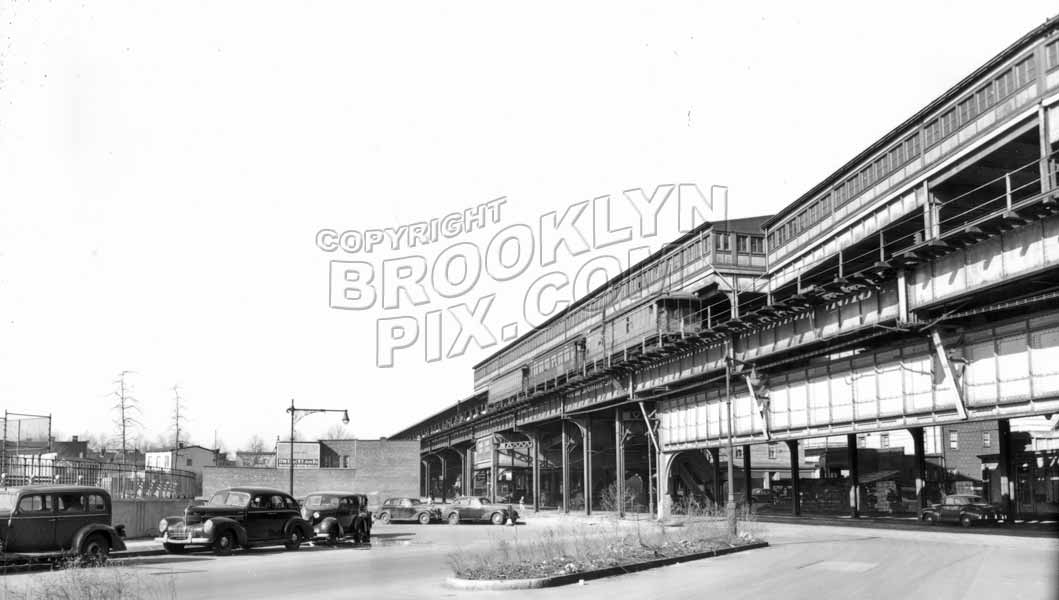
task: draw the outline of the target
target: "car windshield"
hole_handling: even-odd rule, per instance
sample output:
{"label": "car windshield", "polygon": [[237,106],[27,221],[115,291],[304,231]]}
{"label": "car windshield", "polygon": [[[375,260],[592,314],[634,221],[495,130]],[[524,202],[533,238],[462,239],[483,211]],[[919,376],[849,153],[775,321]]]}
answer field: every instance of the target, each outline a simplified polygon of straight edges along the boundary
{"label": "car windshield", "polygon": [[16,504],[18,492],[5,491],[0,493],[0,511],[11,511]]}
{"label": "car windshield", "polygon": [[227,491],[216,492],[207,504],[215,506],[246,506],[250,498],[249,494],[243,492]]}
{"label": "car windshield", "polygon": [[973,504],[982,503],[982,498],[977,496],[958,496],[956,502],[959,504]]}
{"label": "car windshield", "polygon": [[489,503],[489,499],[484,497],[481,497],[477,499],[478,501],[479,502],[483,504],[488,504]]}
{"label": "car windshield", "polygon": [[339,504],[339,498],[334,496],[312,495],[306,498],[304,505],[318,507],[337,507]]}

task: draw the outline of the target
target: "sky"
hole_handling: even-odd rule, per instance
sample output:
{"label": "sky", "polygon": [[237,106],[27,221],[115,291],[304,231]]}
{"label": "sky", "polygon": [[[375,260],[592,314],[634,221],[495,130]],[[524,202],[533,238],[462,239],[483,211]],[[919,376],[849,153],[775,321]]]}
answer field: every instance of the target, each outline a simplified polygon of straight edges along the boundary
{"label": "sky", "polygon": [[[501,325],[517,321],[527,329],[525,302],[538,279],[550,273],[570,281],[590,259],[614,255],[622,262],[680,233],[676,209],[663,213],[656,236],[646,230],[623,192],[679,184],[727,187],[732,218],[774,213],[1055,11],[1054,3],[898,2],[856,11],[849,3],[656,3],[602,2],[505,5],[489,2],[9,2],[0,5],[0,406],[10,411],[51,414],[59,436],[113,433],[113,380],[127,370],[146,440],[172,434],[173,385],[180,386],[189,441],[235,450],[256,434],[270,441],[290,428],[286,406],[350,410],[349,436],[370,438],[389,435],[473,393],[472,366],[502,346]],[[396,308],[383,308],[385,259],[432,265],[452,245],[464,242],[484,259],[501,229],[521,223],[533,232],[532,264],[518,276],[502,282],[485,275],[447,297],[434,285],[425,299],[395,291]],[[436,243],[356,253],[323,250],[316,242],[321,229],[363,232],[422,222],[503,198],[499,221]],[[616,229],[629,228],[631,240],[603,248],[560,247],[553,264],[546,264],[542,217],[609,195]],[[335,308],[332,260],[371,264],[379,297],[368,309]],[[395,353],[392,367],[380,367],[380,324],[420,327],[416,343]],[[488,297],[493,343],[459,338],[460,320]],[[338,414],[312,414],[299,421],[299,436],[319,437],[338,422]],[[542,294],[545,306],[578,294],[570,284]],[[431,311],[440,311],[443,332],[429,342]],[[441,360],[427,360],[434,346],[443,349]],[[468,257],[456,269],[474,270]]]}

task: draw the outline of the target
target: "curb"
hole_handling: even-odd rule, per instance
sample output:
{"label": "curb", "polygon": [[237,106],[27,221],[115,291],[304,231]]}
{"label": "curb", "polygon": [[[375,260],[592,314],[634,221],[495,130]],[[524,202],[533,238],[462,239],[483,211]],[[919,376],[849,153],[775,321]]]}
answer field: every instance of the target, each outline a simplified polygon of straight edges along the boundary
{"label": "curb", "polygon": [[446,578],[445,586],[455,589],[473,591],[499,591],[519,589],[534,589],[559,586],[635,572],[686,562],[730,554],[748,550],[763,548],[768,546],[768,542],[759,542],[745,545],[680,556],[647,561],[626,565],[549,577],[502,580],[484,580],[466,579],[453,576]]}
{"label": "curb", "polygon": [[114,552],[110,554],[110,559],[115,560],[127,558],[162,555],[167,553],[164,549],[153,549],[151,550],[144,550],[130,551]]}

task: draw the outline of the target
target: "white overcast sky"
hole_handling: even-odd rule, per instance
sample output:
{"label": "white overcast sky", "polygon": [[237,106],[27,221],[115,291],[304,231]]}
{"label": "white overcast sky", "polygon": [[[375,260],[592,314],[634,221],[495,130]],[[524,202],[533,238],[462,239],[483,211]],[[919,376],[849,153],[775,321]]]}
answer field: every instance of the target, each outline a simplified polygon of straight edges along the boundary
{"label": "white overcast sky", "polygon": [[[210,444],[215,431],[229,451],[256,433],[270,440],[288,427],[284,408],[293,396],[301,406],[352,409],[351,434],[360,437],[386,436],[472,393],[472,366],[496,348],[432,364],[410,356],[391,369],[375,368],[375,312],[338,311],[328,308],[328,260],[313,242],[319,228],[369,229],[423,220],[505,196],[505,223],[535,222],[538,215],[604,194],[679,182],[728,185],[734,217],[773,213],[1055,11],[1055,2],[889,2],[858,10],[852,3],[743,2],[716,8],[705,2],[582,3],[288,2],[7,2],[0,4],[0,403],[7,410],[51,413],[59,433],[113,432],[107,396],[118,371],[130,369],[148,440],[165,431],[171,410],[171,385],[181,384],[192,441]],[[301,423],[305,435],[319,436],[336,420],[316,414]]]}

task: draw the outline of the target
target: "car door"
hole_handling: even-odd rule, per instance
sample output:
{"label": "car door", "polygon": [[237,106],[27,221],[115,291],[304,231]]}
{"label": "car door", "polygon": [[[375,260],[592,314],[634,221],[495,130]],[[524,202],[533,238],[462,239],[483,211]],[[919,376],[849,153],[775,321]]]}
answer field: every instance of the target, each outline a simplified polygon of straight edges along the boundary
{"label": "car door", "polygon": [[85,526],[97,521],[99,515],[95,515],[90,512],[85,494],[76,492],[58,493],[53,495],[55,512],[54,545],[58,548],[71,549],[74,537]]}
{"label": "car door", "polygon": [[952,497],[948,497],[944,499],[940,509],[939,520],[946,522],[953,522],[958,520],[959,516],[959,507],[956,503],[956,499]]}
{"label": "car door", "polygon": [[53,499],[51,494],[41,493],[24,494],[19,501],[15,513],[12,517],[5,546],[5,550],[9,552],[41,552],[54,550],[54,531],[55,517],[53,509]]}
{"label": "car door", "polygon": [[337,512],[337,518],[344,531],[351,532],[353,521],[357,511],[357,498],[353,497],[341,497],[339,501]]}
{"label": "car door", "polygon": [[272,507],[270,494],[254,494],[249,502],[245,524],[248,539],[252,542],[270,539],[274,536],[270,532],[271,522],[275,515]]}
{"label": "car door", "polygon": [[296,501],[283,495],[276,494],[269,497],[270,509],[267,513],[267,530],[269,539],[279,539],[284,537],[283,532],[284,527],[288,519],[296,515],[290,509],[291,506],[297,506]]}
{"label": "car door", "polygon": [[481,498],[471,498],[466,507],[461,510],[461,515],[463,519],[481,520],[483,516],[484,510],[483,504]]}
{"label": "car door", "polygon": [[408,520],[413,518],[415,509],[412,499],[406,498],[401,500],[398,510],[398,514],[397,518],[403,520]]}

